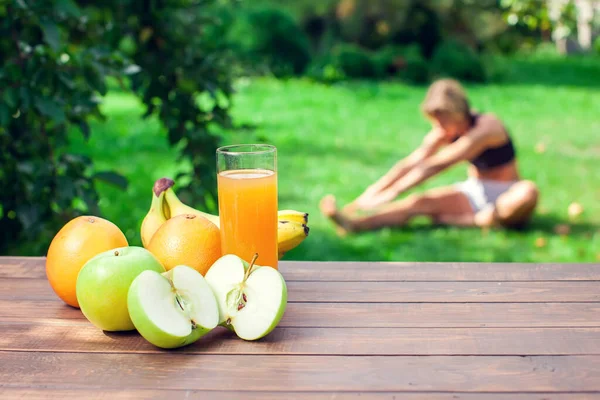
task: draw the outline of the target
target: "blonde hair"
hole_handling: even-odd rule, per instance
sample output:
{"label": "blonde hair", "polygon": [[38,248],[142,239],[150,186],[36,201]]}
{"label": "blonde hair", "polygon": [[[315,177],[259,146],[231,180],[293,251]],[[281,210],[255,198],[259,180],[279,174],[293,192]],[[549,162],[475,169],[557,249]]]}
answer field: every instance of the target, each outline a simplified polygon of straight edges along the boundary
{"label": "blonde hair", "polygon": [[466,94],[464,90],[458,81],[451,79],[442,79],[434,82],[429,88],[424,100],[421,105],[421,109],[424,114],[429,117],[434,117],[443,114],[449,115],[452,114],[458,114],[470,119],[471,117],[471,109]]}

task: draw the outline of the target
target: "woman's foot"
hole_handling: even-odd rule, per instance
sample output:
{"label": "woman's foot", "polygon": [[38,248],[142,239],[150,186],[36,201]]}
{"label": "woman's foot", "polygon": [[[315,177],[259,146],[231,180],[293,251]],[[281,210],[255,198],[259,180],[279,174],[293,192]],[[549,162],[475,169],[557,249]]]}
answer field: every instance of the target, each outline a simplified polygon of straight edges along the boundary
{"label": "woman's foot", "polygon": [[338,228],[338,234],[343,235],[347,234],[348,232],[352,232],[356,231],[356,227],[354,222],[351,217],[344,215],[344,213],[338,210],[335,197],[332,195],[327,195],[321,200],[320,205],[320,209],[323,215],[329,218]]}

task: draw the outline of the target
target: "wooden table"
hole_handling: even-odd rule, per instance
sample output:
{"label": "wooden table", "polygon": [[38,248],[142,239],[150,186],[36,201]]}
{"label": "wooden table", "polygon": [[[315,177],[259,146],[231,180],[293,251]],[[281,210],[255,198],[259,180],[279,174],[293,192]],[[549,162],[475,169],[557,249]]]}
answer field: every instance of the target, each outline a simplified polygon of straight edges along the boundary
{"label": "wooden table", "polygon": [[288,283],[289,305],[279,328],[260,342],[243,342],[220,328],[189,347],[174,351],[161,351],[134,333],[103,333],[91,325],[80,312],[58,301],[45,279],[44,258],[0,258],[0,398],[142,398],[275,399],[296,398],[353,399],[357,398],[394,399],[600,399],[600,265],[435,263],[327,263],[283,262],[280,268]]}

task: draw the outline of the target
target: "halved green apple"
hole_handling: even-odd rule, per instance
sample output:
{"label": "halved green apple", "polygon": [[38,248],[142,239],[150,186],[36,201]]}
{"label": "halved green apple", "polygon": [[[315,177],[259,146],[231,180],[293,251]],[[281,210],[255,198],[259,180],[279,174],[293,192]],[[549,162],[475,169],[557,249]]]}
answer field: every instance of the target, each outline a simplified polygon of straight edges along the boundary
{"label": "halved green apple", "polygon": [[128,293],[128,308],[131,319],[135,327],[144,338],[157,347],[166,348],[175,348],[191,344],[217,326],[219,322],[219,313],[217,303],[210,287],[200,273],[190,267],[181,265],[161,274],[153,271],[143,271],[133,282]]}
{"label": "halved green apple", "polygon": [[219,309],[219,323],[231,329],[241,338],[245,340],[256,340],[265,336],[275,328],[283,316],[287,303],[287,288],[283,277],[276,269],[269,267],[262,267],[247,263],[235,255],[225,255],[214,263],[204,277],[215,295]]}

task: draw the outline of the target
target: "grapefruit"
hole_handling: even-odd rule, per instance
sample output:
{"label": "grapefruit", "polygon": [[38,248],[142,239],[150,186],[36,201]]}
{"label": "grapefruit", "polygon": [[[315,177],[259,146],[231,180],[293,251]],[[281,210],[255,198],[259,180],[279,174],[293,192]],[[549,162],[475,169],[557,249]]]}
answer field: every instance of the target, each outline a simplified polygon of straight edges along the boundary
{"label": "grapefruit", "polygon": [[198,215],[184,214],[168,219],[153,235],[147,248],[163,265],[167,271],[178,265],[186,265],[195,269],[204,275],[216,260],[221,257],[221,251],[220,232],[218,227],[207,219]]}
{"label": "grapefruit", "polygon": [[115,248],[129,246],[126,237],[116,225],[109,221],[95,216],[80,216],[67,223],[56,235],[53,239],[48,250],[46,262],[46,274],[52,288],[59,297],[70,306],[79,307],[76,295],[76,283],[79,272],[85,263],[98,254]]}

